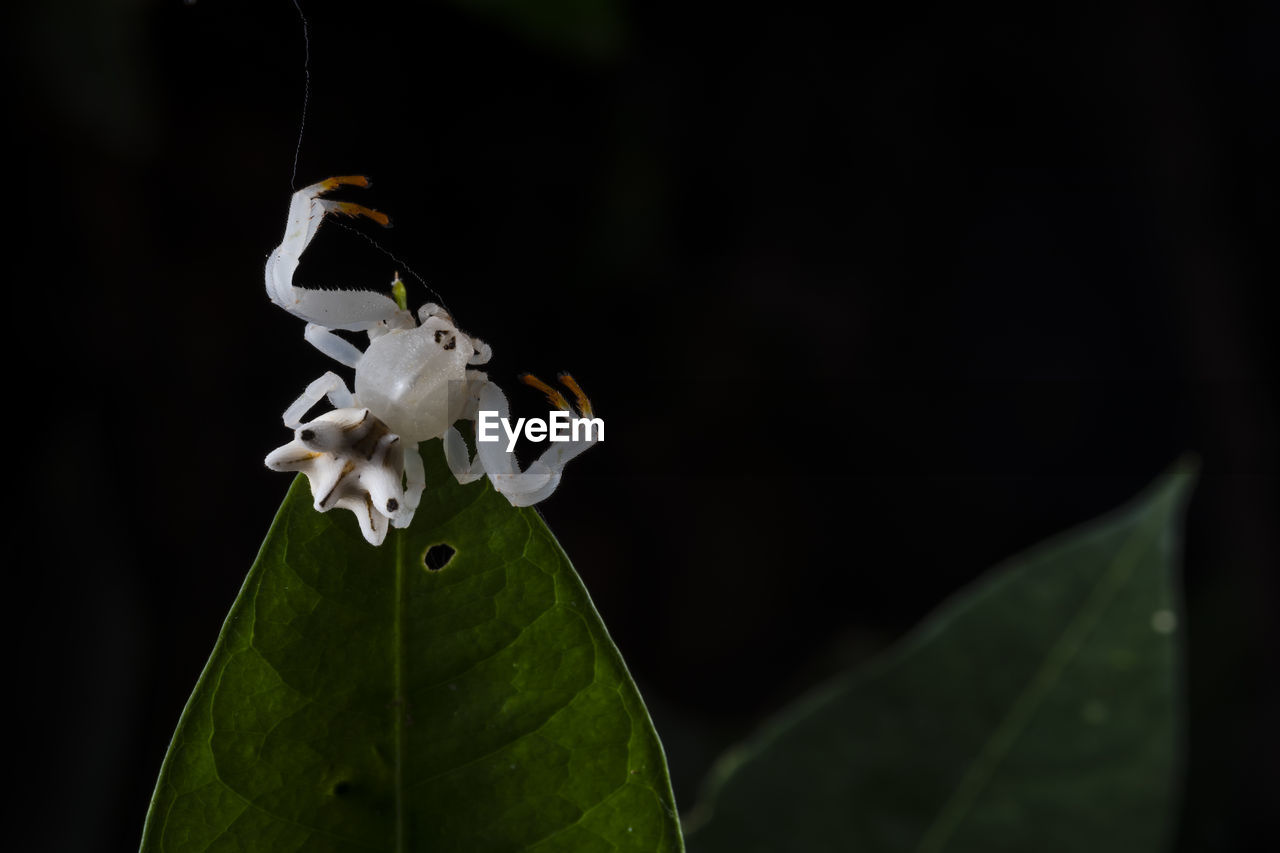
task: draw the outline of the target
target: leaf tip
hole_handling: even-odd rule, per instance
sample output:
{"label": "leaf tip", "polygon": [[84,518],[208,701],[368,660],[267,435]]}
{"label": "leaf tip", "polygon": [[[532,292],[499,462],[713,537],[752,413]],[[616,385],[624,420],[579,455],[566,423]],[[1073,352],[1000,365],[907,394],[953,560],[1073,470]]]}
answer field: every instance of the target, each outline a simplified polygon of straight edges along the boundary
{"label": "leaf tip", "polygon": [[1181,515],[1185,510],[1195,486],[1199,480],[1202,463],[1198,454],[1188,450],[1163,472],[1150,487],[1148,500],[1164,505],[1165,510],[1171,516]]}

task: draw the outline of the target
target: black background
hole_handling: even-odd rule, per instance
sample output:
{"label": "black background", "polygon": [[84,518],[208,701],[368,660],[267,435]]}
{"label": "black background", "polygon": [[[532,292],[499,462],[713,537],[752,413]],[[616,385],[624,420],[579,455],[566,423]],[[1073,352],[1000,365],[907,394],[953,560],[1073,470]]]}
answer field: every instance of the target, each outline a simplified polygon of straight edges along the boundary
{"label": "black background", "polygon": [[[1187,530],[1190,747],[1180,850],[1248,849],[1277,801],[1276,568],[1279,563],[1275,341],[1278,39],[1275,7],[1122,2],[1091,11],[1075,3],[1034,4],[1034,11],[940,3],[831,10],[834,6],[599,3],[582,18],[467,4],[311,3],[311,94],[295,183],[366,172],[376,186],[344,195],[391,213],[395,229],[363,227],[394,259],[350,231],[327,225],[297,273],[300,284],[384,288],[395,269],[417,271],[442,297],[462,327],[493,344],[490,372],[526,416],[544,407],[514,376],[572,370],[607,421],[607,442],[576,461],[543,512],[583,577],[652,708],[685,809],[710,758],[799,691],[888,645],[951,593],[1006,556],[1123,502],[1187,450],[1204,463]],[[25,152],[11,164],[12,306],[13,552],[14,704],[31,717],[11,730],[33,806],[16,823],[28,849],[135,849],[153,782],[174,724],[288,483],[260,460],[289,437],[278,415],[308,381],[333,365],[302,341],[302,323],[266,301],[260,268],[284,228],[303,95],[304,45],[297,10],[288,2],[77,2],[23,8],[9,37],[17,97],[8,134]],[[431,295],[409,276],[412,305]]]}

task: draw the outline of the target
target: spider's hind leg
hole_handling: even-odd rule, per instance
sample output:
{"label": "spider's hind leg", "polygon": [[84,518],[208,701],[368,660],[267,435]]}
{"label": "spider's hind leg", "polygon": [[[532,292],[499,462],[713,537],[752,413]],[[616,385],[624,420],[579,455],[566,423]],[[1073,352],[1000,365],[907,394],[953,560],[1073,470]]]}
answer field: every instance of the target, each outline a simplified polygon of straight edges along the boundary
{"label": "spider's hind leg", "polygon": [[[455,478],[461,484],[467,484],[483,476],[485,472],[484,465],[478,454],[472,458],[464,440],[456,426],[450,426],[443,437],[444,454],[448,465]],[[465,399],[459,404],[459,420],[468,420],[475,421],[478,415],[479,399],[483,388],[489,384],[487,375],[481,371],[467,370],[465,381],[451,386],[450,394],[461,393]]]}
{"label": "spider's hind leg", "polygon": [[[515,506],[531,506],[550,496],[558,486],[567,463],[603,438],[602,422],[596,420],[589,400],[571,376],[562,373],[559,380],[574,394],[581,417],[600,424],[600,429],[574,427],[569,441],[551,442],[549,448],[522,473],[513,451],[505,447],[506,440],[483,442],[477,441],[477,460],[481,462],[495,489],[501,493]],[[479,411],[495,411],[500,420],[509,417],[509,404],[503,392],[494,383],[488,383],[482,388],[479,400]],[[525,383],[546,393],[549,401],[558,410],[575,415],[574,408],[561,393],[535,377],[527,374],[521,378]]]}

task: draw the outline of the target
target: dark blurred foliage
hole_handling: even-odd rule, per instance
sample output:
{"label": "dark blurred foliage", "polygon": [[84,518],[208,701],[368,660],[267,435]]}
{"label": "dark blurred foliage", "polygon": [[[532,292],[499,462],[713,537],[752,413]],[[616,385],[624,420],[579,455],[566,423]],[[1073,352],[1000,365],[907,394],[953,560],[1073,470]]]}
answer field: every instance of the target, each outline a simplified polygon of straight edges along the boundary
{"label": "dark blurred foliage", "polygon": [[[653,709],[685,808],[710,758],[800,691],[891,643],[946,596],[1005,556],[1122,502],[1188,449],[1205,464],[1188,526],[1189,756],[1181,850],[1245,849],[1277,802],[1276,573],[1280,558],[1275,337],[1278,27],[1275,6],[1038,3],[1020,12],[962,4],[882,4],[835,16],[830,5],[731,6],[580,3],[421,4],[409,18],[398,3],[309,3],[312,90],[296,185],[338,173],[367,172],[377,185],[352,196],[393,214],[394,230],[361,228],[398,261],[350,231],[327,225],[298,272],[302,284],[386,287],[395,269],[422,274],[466,328],[495,346],[490,371],[529,415],[542,405],[514,376],[572,369],[608,421],[607,443],[577,461],[543,512],[582,574]],[[78,2],[21,6],[9,35],[16,97],[7,134],[21,145],[14,258],[17,396],[9,404],[26,504],[13,509],[16,703],[31,716],[10,734],[31,751],[23,850],[133,849],[156,773],[179,713],[288,482],[260,460],[288,437],[278,415],[308,381],[332,365],[302,341],[302,323],[269,304],[262,290],[261,263],[283,232],[302,100],[304,43],[291,2]],[[430,294],[410,278],[414,304]]]}

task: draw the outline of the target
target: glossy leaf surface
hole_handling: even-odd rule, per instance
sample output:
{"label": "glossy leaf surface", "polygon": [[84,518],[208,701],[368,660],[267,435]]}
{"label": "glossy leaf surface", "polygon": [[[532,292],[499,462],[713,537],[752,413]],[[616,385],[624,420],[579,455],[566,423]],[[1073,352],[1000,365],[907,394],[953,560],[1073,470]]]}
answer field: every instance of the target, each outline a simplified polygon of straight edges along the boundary
{"label": "glossy leaf surface", "polygon": [[[438,851],[681,850],[681,841],[663,753],[643,703],[578,576],[535,510],[513,508],[485,482],[460,487],[446,469],[438,442],[422,445],[430,484],[411,529],[391,532],[381,548],[366,544],[349,512],[315,513],[305,478],[295,481],[242,588],[179,724],[160,776],[144,832],[143,851]],[[456,551],[440,569],[446,551],[428,550],[443,543]]]}
{"label": "glossy leaf surface", "polygon": [[689,822],[692,853],[752,853],[756,851],[1082,851],[1143,853],[1167,848],[1179,785],[1182,699],[1179,601],[1175,583],[1181,514],[1192,477],[1183,464],[1128,507],[1014,559],[947,603],[894,652],[862,671],[838,679],[796,706],[716,767],[705,799]]}

